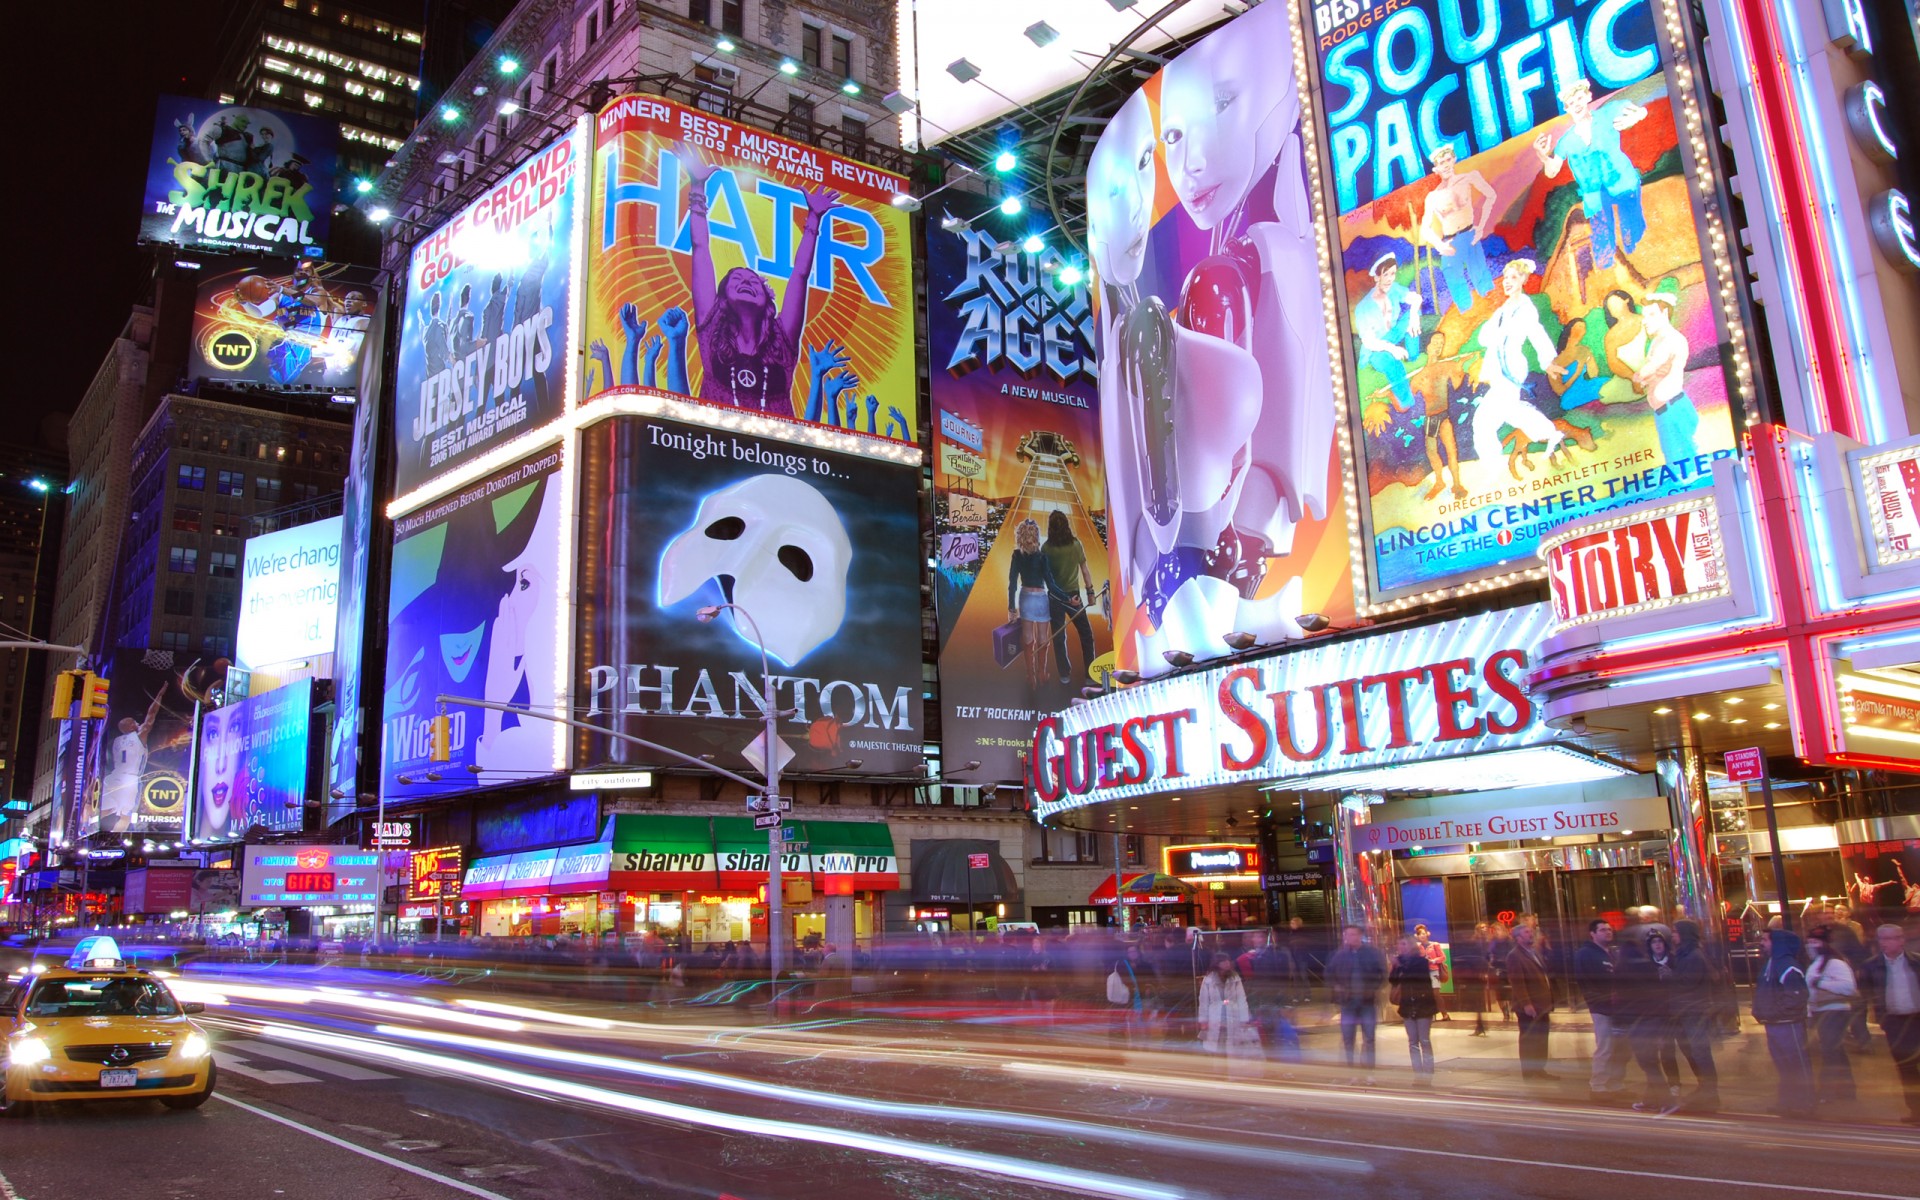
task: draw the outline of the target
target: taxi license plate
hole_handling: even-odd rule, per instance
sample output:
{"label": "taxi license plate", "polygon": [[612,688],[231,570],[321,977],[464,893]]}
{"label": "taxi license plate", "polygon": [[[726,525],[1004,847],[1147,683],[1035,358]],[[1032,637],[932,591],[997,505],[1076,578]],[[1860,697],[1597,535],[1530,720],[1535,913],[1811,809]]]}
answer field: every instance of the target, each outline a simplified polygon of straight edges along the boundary
{"label": "taxi license plate", "polygon": [[138,1070],[103,1070],[99,1078],[99,1086],[103,1089],[128,1088],[136,1087],[138,1082]]}

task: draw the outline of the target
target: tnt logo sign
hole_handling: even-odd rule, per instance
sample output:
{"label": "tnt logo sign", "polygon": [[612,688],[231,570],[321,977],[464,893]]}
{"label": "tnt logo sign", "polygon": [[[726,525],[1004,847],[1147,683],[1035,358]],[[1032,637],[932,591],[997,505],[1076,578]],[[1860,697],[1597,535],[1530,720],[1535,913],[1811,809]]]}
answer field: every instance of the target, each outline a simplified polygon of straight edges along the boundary
{"label": "tnt logo sign", "polygon": [[161,775],[150,779],[145,783],[142,793],[142,804],[151,811],[169,811],[179,808],[184,799],[184,787],[182,779],[172,775]]}
{"label": "tnt logo sign", "polygon": [[209,342],[207,356],[210,363],[218,369],[229,371],[238,371],[247,367],[253,360],[257,352],[257,344],[251,336],[241,330],[229,329],[216,334]]}

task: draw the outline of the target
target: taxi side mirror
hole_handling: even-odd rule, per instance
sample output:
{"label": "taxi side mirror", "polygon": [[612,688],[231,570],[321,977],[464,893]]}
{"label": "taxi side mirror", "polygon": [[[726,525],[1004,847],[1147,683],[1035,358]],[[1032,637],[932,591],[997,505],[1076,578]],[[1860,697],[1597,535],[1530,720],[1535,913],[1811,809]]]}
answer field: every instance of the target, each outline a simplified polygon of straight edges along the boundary
{"label": "taxi side mirror", "polygon": [[182,1010],[185,1015],[192,1015],[201,1014],[205,1012],[206,1005],[201,1002],[182,1002]]}

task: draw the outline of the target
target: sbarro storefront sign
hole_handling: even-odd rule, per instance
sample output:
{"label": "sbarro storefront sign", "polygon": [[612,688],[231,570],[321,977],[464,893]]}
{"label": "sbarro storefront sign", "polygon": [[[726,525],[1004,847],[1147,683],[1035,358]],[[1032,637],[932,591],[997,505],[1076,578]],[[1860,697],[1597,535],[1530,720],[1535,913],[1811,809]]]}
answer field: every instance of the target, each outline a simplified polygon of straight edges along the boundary
{"label": "sbarro storefront sign", "polygon": [[1269,659],[1153,681],[1109,694],[1040,721],[1030,750],[1028,782],[1037,817],[1108,801],[1229,784],[1258,784],[1551,743],[1522,682],[1549,622],[1546,605],[1529,606],[1292,652]]}

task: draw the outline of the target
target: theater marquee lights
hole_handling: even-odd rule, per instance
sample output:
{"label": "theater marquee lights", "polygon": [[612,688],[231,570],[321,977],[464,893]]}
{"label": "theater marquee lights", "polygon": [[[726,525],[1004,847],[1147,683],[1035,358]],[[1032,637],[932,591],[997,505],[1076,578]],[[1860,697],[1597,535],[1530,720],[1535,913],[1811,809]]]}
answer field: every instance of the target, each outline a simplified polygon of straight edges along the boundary
{"label": "theater marquee lights", "polygon": [[1731,586],[1713,495],[1707,494],[1597,522],[1587,523],[1542,540],[1541,555],[1546,564],[1556,629],[1727,596]]}

